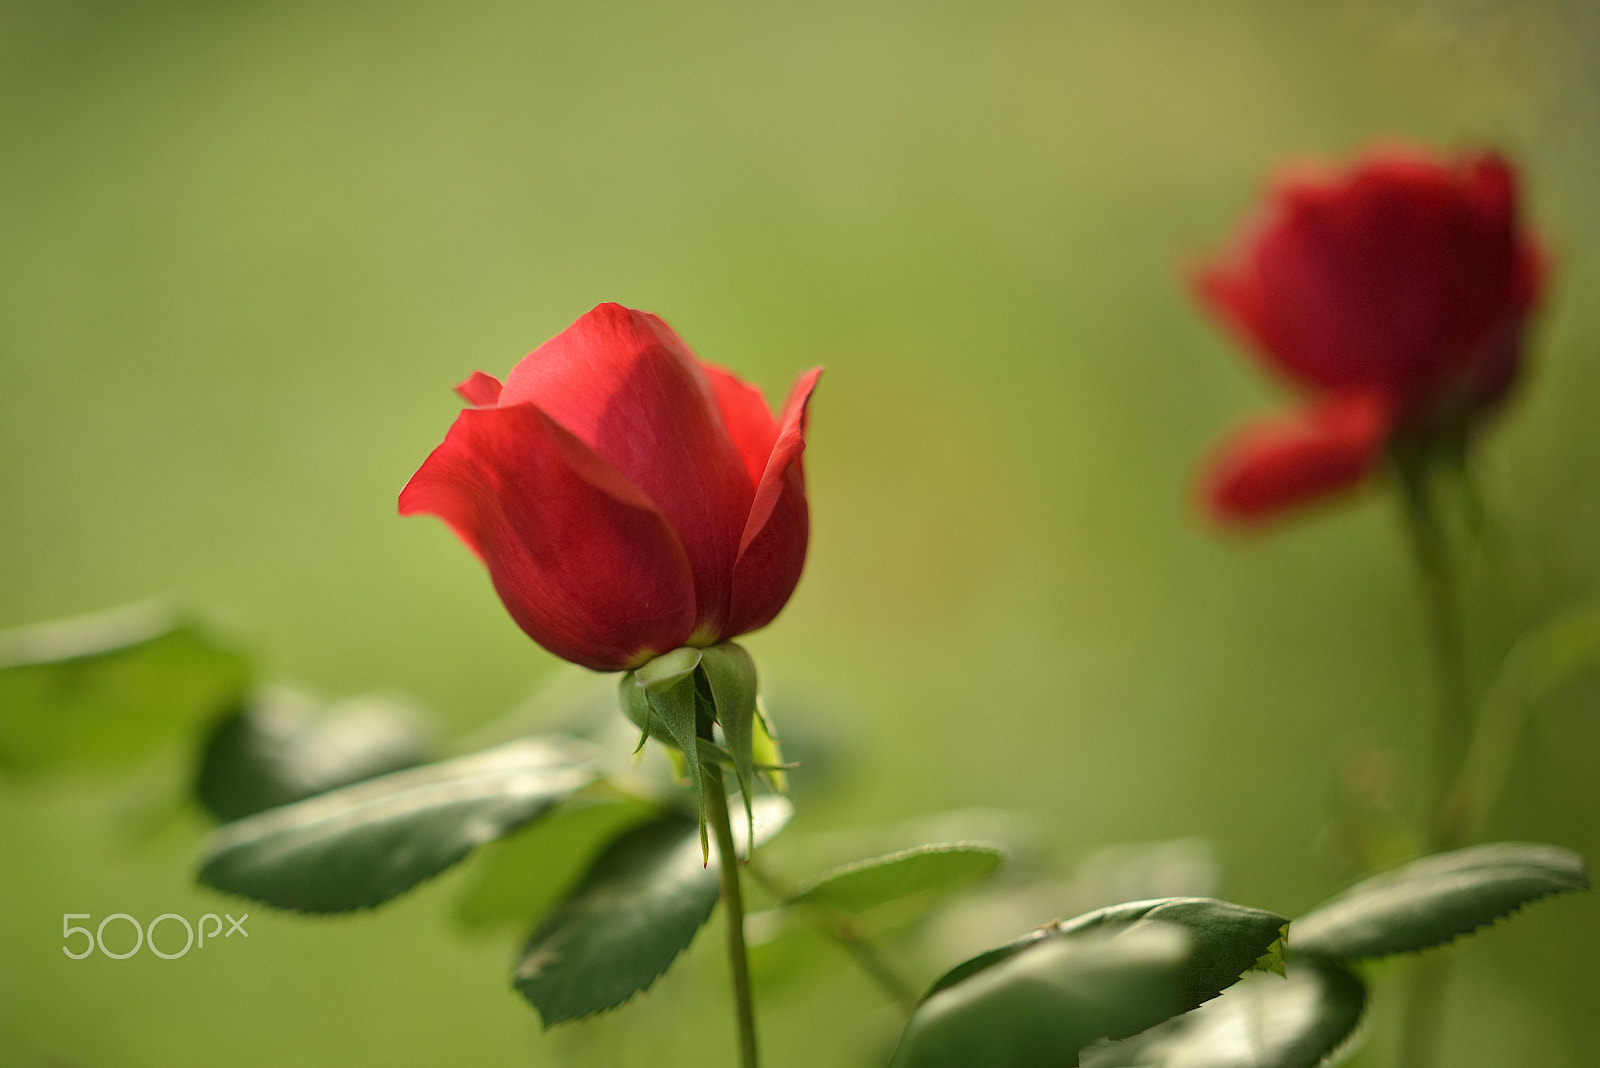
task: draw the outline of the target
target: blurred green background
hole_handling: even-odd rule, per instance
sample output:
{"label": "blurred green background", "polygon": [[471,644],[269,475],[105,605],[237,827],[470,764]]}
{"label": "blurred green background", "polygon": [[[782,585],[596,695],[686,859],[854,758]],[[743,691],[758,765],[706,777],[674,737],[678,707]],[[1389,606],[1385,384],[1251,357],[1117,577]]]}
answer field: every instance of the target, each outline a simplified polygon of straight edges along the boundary
{"label": "blurred green background", "polygon": [[[1557,269],[1519,397],[1480,454],[1490,526],[1471,561],[1474,669],[1481,684],[1521,628],[1600,594],[1600,77],[1600,9],[1586,0],[889,2],[794,5],[4,2],[0,18],[0,627],[171,593],[260,650],[269,673],[336,694],[397,688],[432,706],[452,735],[488,722],[562,668],[510,624],[479,566],[438,521],[396,519],[395,494],[454,418],[451,385],[478,367],[498,374],[601,299],[662,313],[704,358],[739,370],[778,399],[795,371],[825,362],[807,459],[815,532],[806,578],[778,623],[749,641],[789,727],[834,738],[842,754],[832,792],[804,802],[795,830],[820,831],[975,804],[1035,812],[1064,863],[1110,843],[1200,836],[1214,843],[1230,898],[1293,915],[1347,879],[1316,844],[1352,789],[1339,767],[1393,767],[1387,797],[1407,811],[1418,798],[1423,678],[1413,590],[1384,493],[1244,540],[1218,537],[1194,516],[1188,487],[1199,456],[1225,429],[1279,394],[1192,305],[1182,269],[1228,234],[1274,165],[1294,155],[1342,156],[1386,135],[1446,146],[1499,145],[1525,172],[1528,211],[1555,250]],[[25,1065],[722,1063],[732,1057],[712,934],[648,996],[574,1037],[546,1035],[506,981],[511,942],[461,940],[446,915],[455,874],[372,916],[317,921],[251,910],[251,941],[210,957],[66,960],[58,951],[61,913],[242,911],[189,884],[202,821],[130,833],[183,771],[177,755],[137,774],[0,781],[0,1063]],[[1447,1064],[1600,1064],[1600,911],[1585,896],[1549,902],[1461,947]],[[1600,861],[1600,687],[1590,683],[1546,707],[1525,742],[1490,837],[1556,841]],[[890,1006],[843,963],[819,979],[760,995],[771,1065],[870,1064],[894,1029]]]}

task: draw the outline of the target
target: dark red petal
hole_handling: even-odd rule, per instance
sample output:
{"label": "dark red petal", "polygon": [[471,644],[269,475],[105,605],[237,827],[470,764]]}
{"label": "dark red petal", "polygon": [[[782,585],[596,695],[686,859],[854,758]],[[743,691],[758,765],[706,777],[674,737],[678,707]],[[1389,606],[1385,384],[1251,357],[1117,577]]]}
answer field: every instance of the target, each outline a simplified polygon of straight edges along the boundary
{"label": "dark red petal", "polygon": [[701,636],[723,632],[727,618],[733,570],[755,487],[724,423],[711,386],[690,351],[658,318],[614,304],[602,304],[521,361],[508,377],[499,401],[503,405],[532,403],[611,463],[654,504],[676,533],[691,563],[698,616],[695,633]]}
{"label": "dark red petal", "polygon": [[647,498],[606,461],[532,405],[466,410],[400,494],[401,515],[432,514],[441,518],[485,561],[496,589],[513,618],[536,642],[563,658],[597,670],[624,670],[686,642],[695,625],[694,592],[688,559],[673,530]]}
{"label": "dark red petal", "polygon": [[760,483],[778,436],[778,426],[760,390],[722,368],[700,361],[699,366],[711,385],[725,426],[749,474],[752,488]]}
{"label": "dark red petal", "polygon": [[1204,506],[1216,522],[1226,526],[1248,526],[1273,518],[1287,510],[1346,491],[1364,480],[1379,462],[1394,420],[1388,405],[1379,395],[1339,395],[1319,400],[1305,410],[1250,425],[1226,441],[1208,466],[1201,489]]}
{"label": "dark red petal", "polygon": [[487,407],[497,404],[503,386],[498,379],[482,371],[475,371],[468,379],[454,387],[456,393],[469,403],[476,407]]}
{"label": "dark red petal", "polygon": [[1265,215],[1245,230],[1232,249],[1202,273],[1197,284],[1203,298],[1274,365],[1300,383],[1328,391],[1383,390],[1404,404],[1422,408],[1463,379],[1487,378],[1473,365],[1528,299],[1520,294],[1538,287],[1525,281],[1525,237],[1517,231],[1515,175],[1503,160],[1490,154],[1443,162],[1414,149],[1389,147],[1371,152],[1343,175],[1298,170],[1280,181]]}
{"label": "dark red petal", "polygon": [[734,572],[732,608],[724,636],[731,637],[758,629],[774,619],[792,594],[803,568],[809,537],[809,517],[802,462],[808,418],[808,404],[822,371],[819,366],[801,375],[790,390],[774,447],[767,461],[743,534],[738,561]]}

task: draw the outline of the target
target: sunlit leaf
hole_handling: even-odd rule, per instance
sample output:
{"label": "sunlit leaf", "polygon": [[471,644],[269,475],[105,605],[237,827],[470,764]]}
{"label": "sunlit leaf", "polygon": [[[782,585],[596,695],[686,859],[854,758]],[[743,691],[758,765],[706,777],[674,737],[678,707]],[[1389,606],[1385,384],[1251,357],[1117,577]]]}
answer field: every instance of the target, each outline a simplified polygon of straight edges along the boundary
{"label": "sunlit leaf", "polygon": [[250,671],[246,658],[216,642],[203,628],[160,607],[148,605],[36,626],[0,634],[0,770],[39,770],[57,766],[107,766],[132,764],[187,738],[199,724],[231,708],[246,692]]}
{"label": "sunlit leaf", "polygon": [[1068,938],[1045,939],[939,990],[921,1003],[907,1025],[891,1062],[892,1068],[1032,1068],[1077,1065],[1079,1051],[1099,1038],[1139,1032],[1183,1010],[1182,977],[1192,943],[1185,929],[1155,920]]}
{"label": "sunlit leaf", "polygon": [[1447,943],[1543,897],[1562,892],[1587,889],[1590,884],[1581,858],[1572,851],[1549,845],[1526,843],[1495,843],[1430,856],[1362,881],[1294,922],[1288,943],[1293,950],[1338,958],[1363,959],[1415,951]]}
{"label": "sunlit leaf", "polygon": [[890,904],[925,906],[940,897],[993,873],[1002,861],[1003,852],[994,845],[974,842],[954,842],[927,845],[859,861],[826,872],[797,891],[787,903],[791,905],[819,905],[847,913],[862,914]]}
{"label": "sunlit leaf", "polygon": [[954,968],[935,982],[928,996],[1044,942],[1075,938],[1096,930],[1113,928],[1144,920],[1159,920],[1180,926],[1193,936],[1194,950],[1181,972],[1182,1008],[1184,1012],[1219,994],[1255,965],[1281,937],[1288,920],[1269,912],[1211,898],[1168,898],[1109,906],[1035,931],[1010,944],[981,954]]}
{"label": "sunlit leaf", "polygon": [[544,916],[588,869],[602,850],[627,830],[662,813],[658,806],[626,795],[602,796],[578,795],[540,819],[488,847],[457,904],[457,916],[468,928],[486,928],[512,924],[529,925]]}
{"label": "sunlit leaf", "polygon": [[[600,856],[581,883],[533,932],[513,973],[514,986],[537,1008],[545,1027],[611,1009],[651,985],[689,944],[709,917],[720,895],[718,866],[703,861],[695,822],[674,816],[639,826],[614,841]],[[755,806],[756,844],[766,840],[786,823],[793,808],[782,798],[760,798]],[[741,853],[748,848],[743,826],[735,826],[735,843]]]}
{"label": "sunlit leaf", "polygon": [[266,811],[220,828],[211,836],[198,879],[208,886],[284,908],[313,912],[335,912],[378,905],[455,864],[474,849],[529,822],[593,779],[591,748],[575,739],[553,736],[526,740],[458,759],[397,772]]}
{"label": "sunlit leaf", "polygon": [[425,759],[428,733],[415,709],[392,698],[374,695],[349,699],[324,707],[307,695],[281,687],[262,690],[247,699],[244,708],[215,725],[204,747],[195,785],[196,797],[219,819],[232,820],[414,765]]}
{"label": "sunlit leaf", "polygon": [[1285,978],[1266,974],[1247,977],[1201,1008],[1132,1039],[1085,1051],[1084,1068],[1125,1068],[1148,1065],[1164,1068],[1314,1068],[1346,1041],[1360,1020],[1366,1000],[1366,989],[1359,978],[1335,962],[1301,957],[1288,964]]}

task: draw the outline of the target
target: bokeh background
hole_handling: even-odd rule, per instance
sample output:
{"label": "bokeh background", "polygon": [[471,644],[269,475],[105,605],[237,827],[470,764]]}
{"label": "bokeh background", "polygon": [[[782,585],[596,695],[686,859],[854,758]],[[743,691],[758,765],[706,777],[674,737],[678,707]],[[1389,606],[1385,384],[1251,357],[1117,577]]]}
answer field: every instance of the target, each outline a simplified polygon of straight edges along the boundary
{"label": "bokeh background", "polygon": [[[828,742],[831,787],[804,800],[795,831],[816,832],[977,805],[1031,812],[1063,865],[1111,843],[1197,837],[1212,843],[1227,897],[1292,914],[1341,886],[1327,828],[1355,803],[1415,810],[1424,681],[1414,599],[1390,499],[1380,492],[1254,538],[1219,537],[1195,516],[1189,486],[1198,459],[1225,428],[1279,397],[1185,294],[1184,265],[1225,238],[1273,166],[1290,157],[1339,157],[1383,137],[1505,149],[1526,174],[1528,209],[1558,265],[1518,398],[1481,450],[1480,486],[1491,520],[1469,564],[1474,667],[1480,685],[1521,628],[1600,596],[1600,300],[1600,9],[1585,0],[810,3],[233,3],[6,0],[0,27],[0,626],[171,594],[257,650],[268,673],[335,695],[399,689],[433,709],[448,737],[485,725],[563,669],[509,623],[478,565],[435,520],[396,518],[395,493],[454,418],[451,385],[478,367],[497,373],[601,299],[657,310],[699,351],[781,395],[795,371],[825,362],[807,460],[815,533],[806,578],[779,622],[750,641],[783,724]],[[226,903],[190,885],[202,820],[129,830],[182,776],[179,754],[140,772],[0,781],[0,1063],[26,1065],[719,1063],[731,1055],[711,934],[650,994],[574,1038],[546,1034],[506,981],[512,941],[463,939],[448,918],[451,875],[375,915],[331,921],[252,912],[250,942],[213,957],[65,960],[56,927],[63,912],[199,915]],[[1460,948],[1447,1064],[1600,1064],[1600,913],[1592,897],[1551,901]],[[1490,836],[1561,842],[1600,862],[1600,686],[1587,683],[1544,707],[1525,742]],[[772,1065],[872,1064],[893,1010],[845,964],[761,996]]]}

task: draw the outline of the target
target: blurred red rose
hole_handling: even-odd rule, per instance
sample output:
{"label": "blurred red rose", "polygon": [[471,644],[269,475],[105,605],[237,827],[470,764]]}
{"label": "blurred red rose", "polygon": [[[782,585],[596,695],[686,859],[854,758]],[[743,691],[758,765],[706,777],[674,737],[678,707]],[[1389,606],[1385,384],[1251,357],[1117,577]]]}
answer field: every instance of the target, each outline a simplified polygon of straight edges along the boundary
{"label": "blurred red rose", "polygon": [[1225,442],[1210,465],[1201,488],[1205,504],[1217,522],[1246,525],[1352,487],[1372,473],[1390,444],[1402,436],[1429,445],[1460,443],[1475,420],[1499,404],[1518,373],[1524,323],[1542,288],[1545,258],[1537,239],[1518,224],[1516,176],[1507,162],[1491,152],[1444,161],[1407,147],[1372,151],[1342,175],[1298,170],[1280,178],[1261,217],[1246,227],[1231,249],[1203,268],[1196,279],[1200,298],[1261,358],[1309,396],[1298,412],[1247,427]]}
{"label": "blurred red rose", "polygon": [[762,627],[781,610],[799,580],[808,544],[809,518],[802,467],[807,403],[822,369],[800,375],[776,421],[758,390],[718,367],[701,362],[659,317],[613,304],[602,304],[519,362],[504,384],[479,371],[456,389],[470,404],[399,495],[400,513],[438,515],[483,561],[508,612],[531,638],[558,656],[597,670],[627,670],[678,646],[713,644]]}

